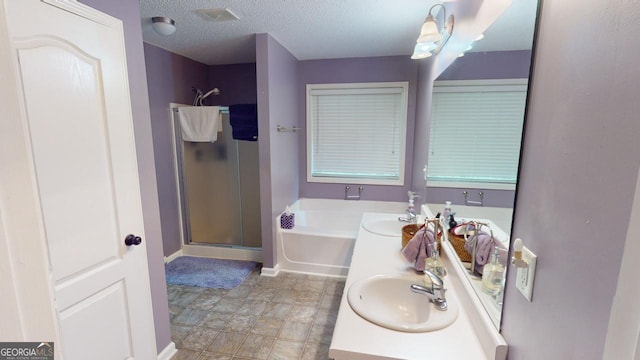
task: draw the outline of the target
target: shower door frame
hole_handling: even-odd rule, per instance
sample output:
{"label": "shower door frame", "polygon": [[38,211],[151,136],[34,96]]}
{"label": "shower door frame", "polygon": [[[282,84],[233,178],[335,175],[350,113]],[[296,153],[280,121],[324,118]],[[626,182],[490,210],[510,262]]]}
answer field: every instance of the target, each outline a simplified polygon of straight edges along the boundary
{"label": "shower door frame", "polygon": [[176,257],[181,255],[208,257],[262,262],[262,248],[252,248],[239,245],[191,243],[190,241],[189,210],[187,196],[184,196],[185,190],[185,174],[184,170],[181,134],[177,128],[178,120],[176,116],[176,111],[179,107],[192,106],[192,105],[177,103],[169,103],[169,110],[170,112],[169,117],[171,130],[173,161],[176,185],[176,191],[178,207],[178,218],[179,222],[181,250],[177,253],[172,255],[167,258],[167,263]]}

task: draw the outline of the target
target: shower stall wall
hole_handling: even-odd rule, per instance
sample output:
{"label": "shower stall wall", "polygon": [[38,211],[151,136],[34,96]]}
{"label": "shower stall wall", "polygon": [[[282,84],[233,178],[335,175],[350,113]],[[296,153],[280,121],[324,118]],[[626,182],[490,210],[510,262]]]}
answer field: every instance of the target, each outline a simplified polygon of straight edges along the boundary
{"label": "shower stall wall", "polygon": [[[219,132],[215,143],[183,141],[177,111],[172,107],[175,151],[183,244],[183,252],[195,255],[193,251],[207,253],[198,255],[231,258],[246,258],[230,255],[229,250],[220,252],[216,255],[211,246],[250,250],[261,249],[258,142],[233,140],[228,112],[221,114],[222,132]],[[186,251],[191,246],[191,251]]]}

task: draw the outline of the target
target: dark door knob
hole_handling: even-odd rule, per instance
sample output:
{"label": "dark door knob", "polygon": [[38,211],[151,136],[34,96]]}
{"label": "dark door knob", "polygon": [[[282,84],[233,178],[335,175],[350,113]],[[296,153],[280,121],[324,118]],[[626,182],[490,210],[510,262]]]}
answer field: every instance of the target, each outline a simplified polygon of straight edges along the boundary
{"label": "dark door knob", "polygon": [[133,235],[134,234],[130,234],[126,236],[125,240],[125,244],[126,246],[130,246],[135,245],[135,246],[140,245],[142,241],[141,237]]}

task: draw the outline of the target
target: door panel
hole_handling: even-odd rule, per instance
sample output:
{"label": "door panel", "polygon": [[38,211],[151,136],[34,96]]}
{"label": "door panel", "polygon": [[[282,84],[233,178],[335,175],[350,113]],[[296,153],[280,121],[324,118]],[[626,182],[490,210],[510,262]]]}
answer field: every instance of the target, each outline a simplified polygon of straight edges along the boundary
{"label": "door panel", "polygon": [[[74,359],[100,358],[105,359],[124,359],[132,357],[132,347],[127,318],[126,290],[123,282],[118,282],[79,303],[74,305],[60,313],[60,327],[61,335],[65,342],[63,352],[65,358]],[[90,338],[82,332],[92,328]]]}
{"label": "door panel", "polygon": [[[115,217],[116,211],[109,154],[105,109],[101,94],[101,75],[98,61],[85,56],[66,44],[55,40],[45,39],[20,44],[33,47],[19,49],[20,72],[24,88],[27,118],[32,144],[37,180],[54,278],[56,282],[113,258],[119,257],[118,228]],[[69,254],[77,254],[75,261],[68,261]]]}

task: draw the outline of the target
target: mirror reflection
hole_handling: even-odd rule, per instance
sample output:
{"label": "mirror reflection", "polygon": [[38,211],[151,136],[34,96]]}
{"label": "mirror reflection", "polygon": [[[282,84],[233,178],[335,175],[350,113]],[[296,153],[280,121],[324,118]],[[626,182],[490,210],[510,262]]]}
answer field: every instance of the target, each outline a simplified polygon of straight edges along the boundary
{"label": "mirror reflection", "polygon": [[[505,278],[507,269],[511,227],[523,126],[537,5],[537,0],[513,1],[511,6],[484,34],[484,38],[475,40],[472,47],[447,68],[434,82],[431,109],[427,171],[427,202],[434,213],[450,214],[445,221],[449,228],[448,237],[462,263],[468,270],[468,278],[495,324],[499,330]],[[469,234],[465,242],[464,235],[465,231]]]}

